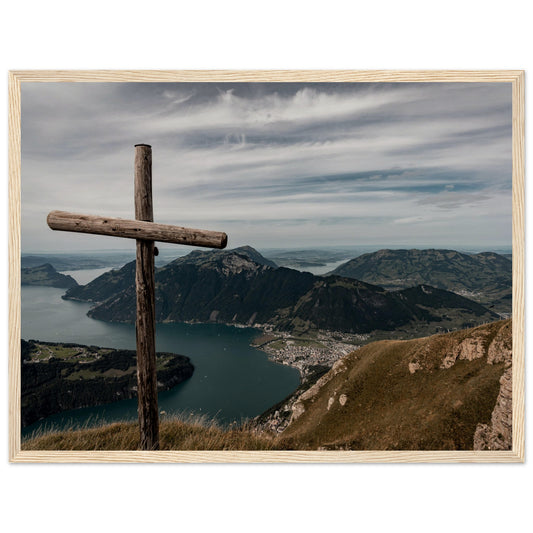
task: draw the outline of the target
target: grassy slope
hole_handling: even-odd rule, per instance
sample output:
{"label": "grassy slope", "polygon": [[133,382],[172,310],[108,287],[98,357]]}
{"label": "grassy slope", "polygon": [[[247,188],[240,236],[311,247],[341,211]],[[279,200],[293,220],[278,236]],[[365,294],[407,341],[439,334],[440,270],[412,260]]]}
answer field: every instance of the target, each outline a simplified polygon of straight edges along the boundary
{"label": "grassy slope", "polygon": [[[510,319],[463,331],[406,341],[383,341],[372,343],[346,356],[338,368],[345,368],[335,375],[333,370],[319,381],[330,376],[330,380],[317,389],[317,393],[301,401],[306,411],[279,436],[254,433],[245,428],[224,431],[218,427],[174,420],[161,422],[161,449],[202,450],[349,449],[427,449],[472,449],[474,433],[478,424],[489,423],[500,387],[499,380],[509,359],[512,335]],[[138,445],[137,427],[135,423],[119,423],[99,428],[45,435],[23,443],[23,449],[96,450],[136,449]],[[507,355],[489,363],[489,347],[495,353]],[[443,361],[454,353],[459,356],[443,369]],[[471,360],[463,359],[467,352],[480,355]],[[346,395],[346,404],[340,405],[340,395]],[[328,409],[329,398],[335,399]]]}
{"label": "grassy slope", "polygon": [[[504,370],[504,362],[487,364],[487,349],[496,335],[510,349],[511,321],[507,320],[453,333],[408,341],[381,341],[370,344],[344,358],[344,369],[318,390],[317,394],[302,402],[305,412],[290,424],[280,438],[287,448],[295,444],[313,450],[318,447],[356,449],[472,449],[474,432],[478,423],[489,423],[500,387],[499,380]],[[474,339],[482,347],[483,355],[470,361],[458,359],[450,368],[441,368],[443,359],[450,354],[467,338]],[[412,374],[409,368],[411,362],[422,367]],[[339,399],[343,394],[347,396],[345,405],[341,405]],[[330,397],[334,401],[328,410]]]}

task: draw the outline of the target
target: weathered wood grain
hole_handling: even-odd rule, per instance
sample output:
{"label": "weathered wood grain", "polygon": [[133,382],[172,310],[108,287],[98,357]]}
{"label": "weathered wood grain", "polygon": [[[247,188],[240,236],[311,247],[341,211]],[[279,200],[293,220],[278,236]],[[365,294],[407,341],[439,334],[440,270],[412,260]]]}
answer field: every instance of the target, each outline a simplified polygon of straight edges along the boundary
{"label": "weathered wood grain", "polygon": [[135,239],[141,238],[147,240],[213,248],[225,248],[227,244],[227,235],[221,232],[209,231],[164,224],[160,224],[148,221],[135,220],[80,214],[54,210],[49,213],[47,217],[48,226],[54,230],[102,235]]}
{"label": "weathered wood grain", "polygon": [[[136,298],[137,302],[136,325],[137,371],[138,397],[138,414],[140,433],[140,449],[145,450],[159,450],[159,426],[155,338],[155,285],[154,240],[136,239]],[[136,145],[134,164],[135,215],[137,220],[153,222],[152,183],[152,148],[147,145]]]}

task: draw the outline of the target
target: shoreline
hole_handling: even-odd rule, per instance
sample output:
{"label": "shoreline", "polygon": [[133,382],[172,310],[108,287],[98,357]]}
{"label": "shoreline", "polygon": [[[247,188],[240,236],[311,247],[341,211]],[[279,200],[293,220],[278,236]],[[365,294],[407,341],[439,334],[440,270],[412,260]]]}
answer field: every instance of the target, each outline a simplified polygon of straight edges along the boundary
{"label": "shoreline", "polygon": [[356,334],[325,330],[320,330],[304,335],[297,335],[284,331],[274,331],[272,326],[268,324],[259,324],[254,327],[263,332],[254,338],[250,345],[255,348],[265,352],[272,361],[295,368],[300,372],[301,383],[305,382],[307,377],[319,367],[331,368],[336,361],[357,349],[371,336],[367,334]]}

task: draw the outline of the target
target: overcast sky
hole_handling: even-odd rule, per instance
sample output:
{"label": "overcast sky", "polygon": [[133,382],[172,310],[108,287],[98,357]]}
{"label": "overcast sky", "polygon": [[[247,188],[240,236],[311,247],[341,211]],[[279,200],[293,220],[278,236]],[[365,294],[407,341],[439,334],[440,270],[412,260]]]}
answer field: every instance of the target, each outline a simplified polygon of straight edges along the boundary
{"label": "overcast sky", "polygon": [[406,84],[335,84],[47,83],[23,83],[22,92],[22,252],[103,249],[134,249],[133,240],[55,232],[46,227],[46,215],[51,209],[133,218],[133,144],[144,143],[153,145],[154,221],[228,232],[230,248],[248,243],[256,248],[352,245],[497,248],[511,245],[511,84]]}

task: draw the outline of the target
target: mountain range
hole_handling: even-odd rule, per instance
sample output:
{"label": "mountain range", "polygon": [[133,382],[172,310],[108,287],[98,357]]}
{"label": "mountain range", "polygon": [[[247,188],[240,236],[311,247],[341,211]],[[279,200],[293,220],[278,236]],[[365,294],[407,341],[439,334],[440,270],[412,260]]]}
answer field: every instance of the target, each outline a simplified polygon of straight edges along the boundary
{"label": "mountain range", "polygon": [[[324,277],[277,266],[250,247],[242,247],[233,250],[213,251],[195,251],[156,270],[156,321],[161,322],[213,322],[250,325],[269,324],[279,330],[298,332],[319,329],[357,333],[366,333],[376,330],[388,331],[414,324],[431,324],[435,331],[468,327],[497,319],[498,315],[478,303],[455,293],[423,284],[397,291],[389,291],[379,286],[337,275]],[[86,285],[70,288],[63,298],[94,302],[95,306],[89,311],[89,316],[101,320],[119,322],[134,322],[136,305],[135,290],[135,263],[131,262],[118,270],[107,272]]]}
{"label": "mountain range", "polygon": [[345,263],[333,270],[330,274],[356,279],[381,286],[389,290],[397,290],[421,284],[425,284],[457,293],[476,301],[500,313],[512,313],[512,262],[507,257],[491,252],[468,254],[452,250],[436,249],[412,249],[396,250],[384,249],[376,252],[364,254]]}

